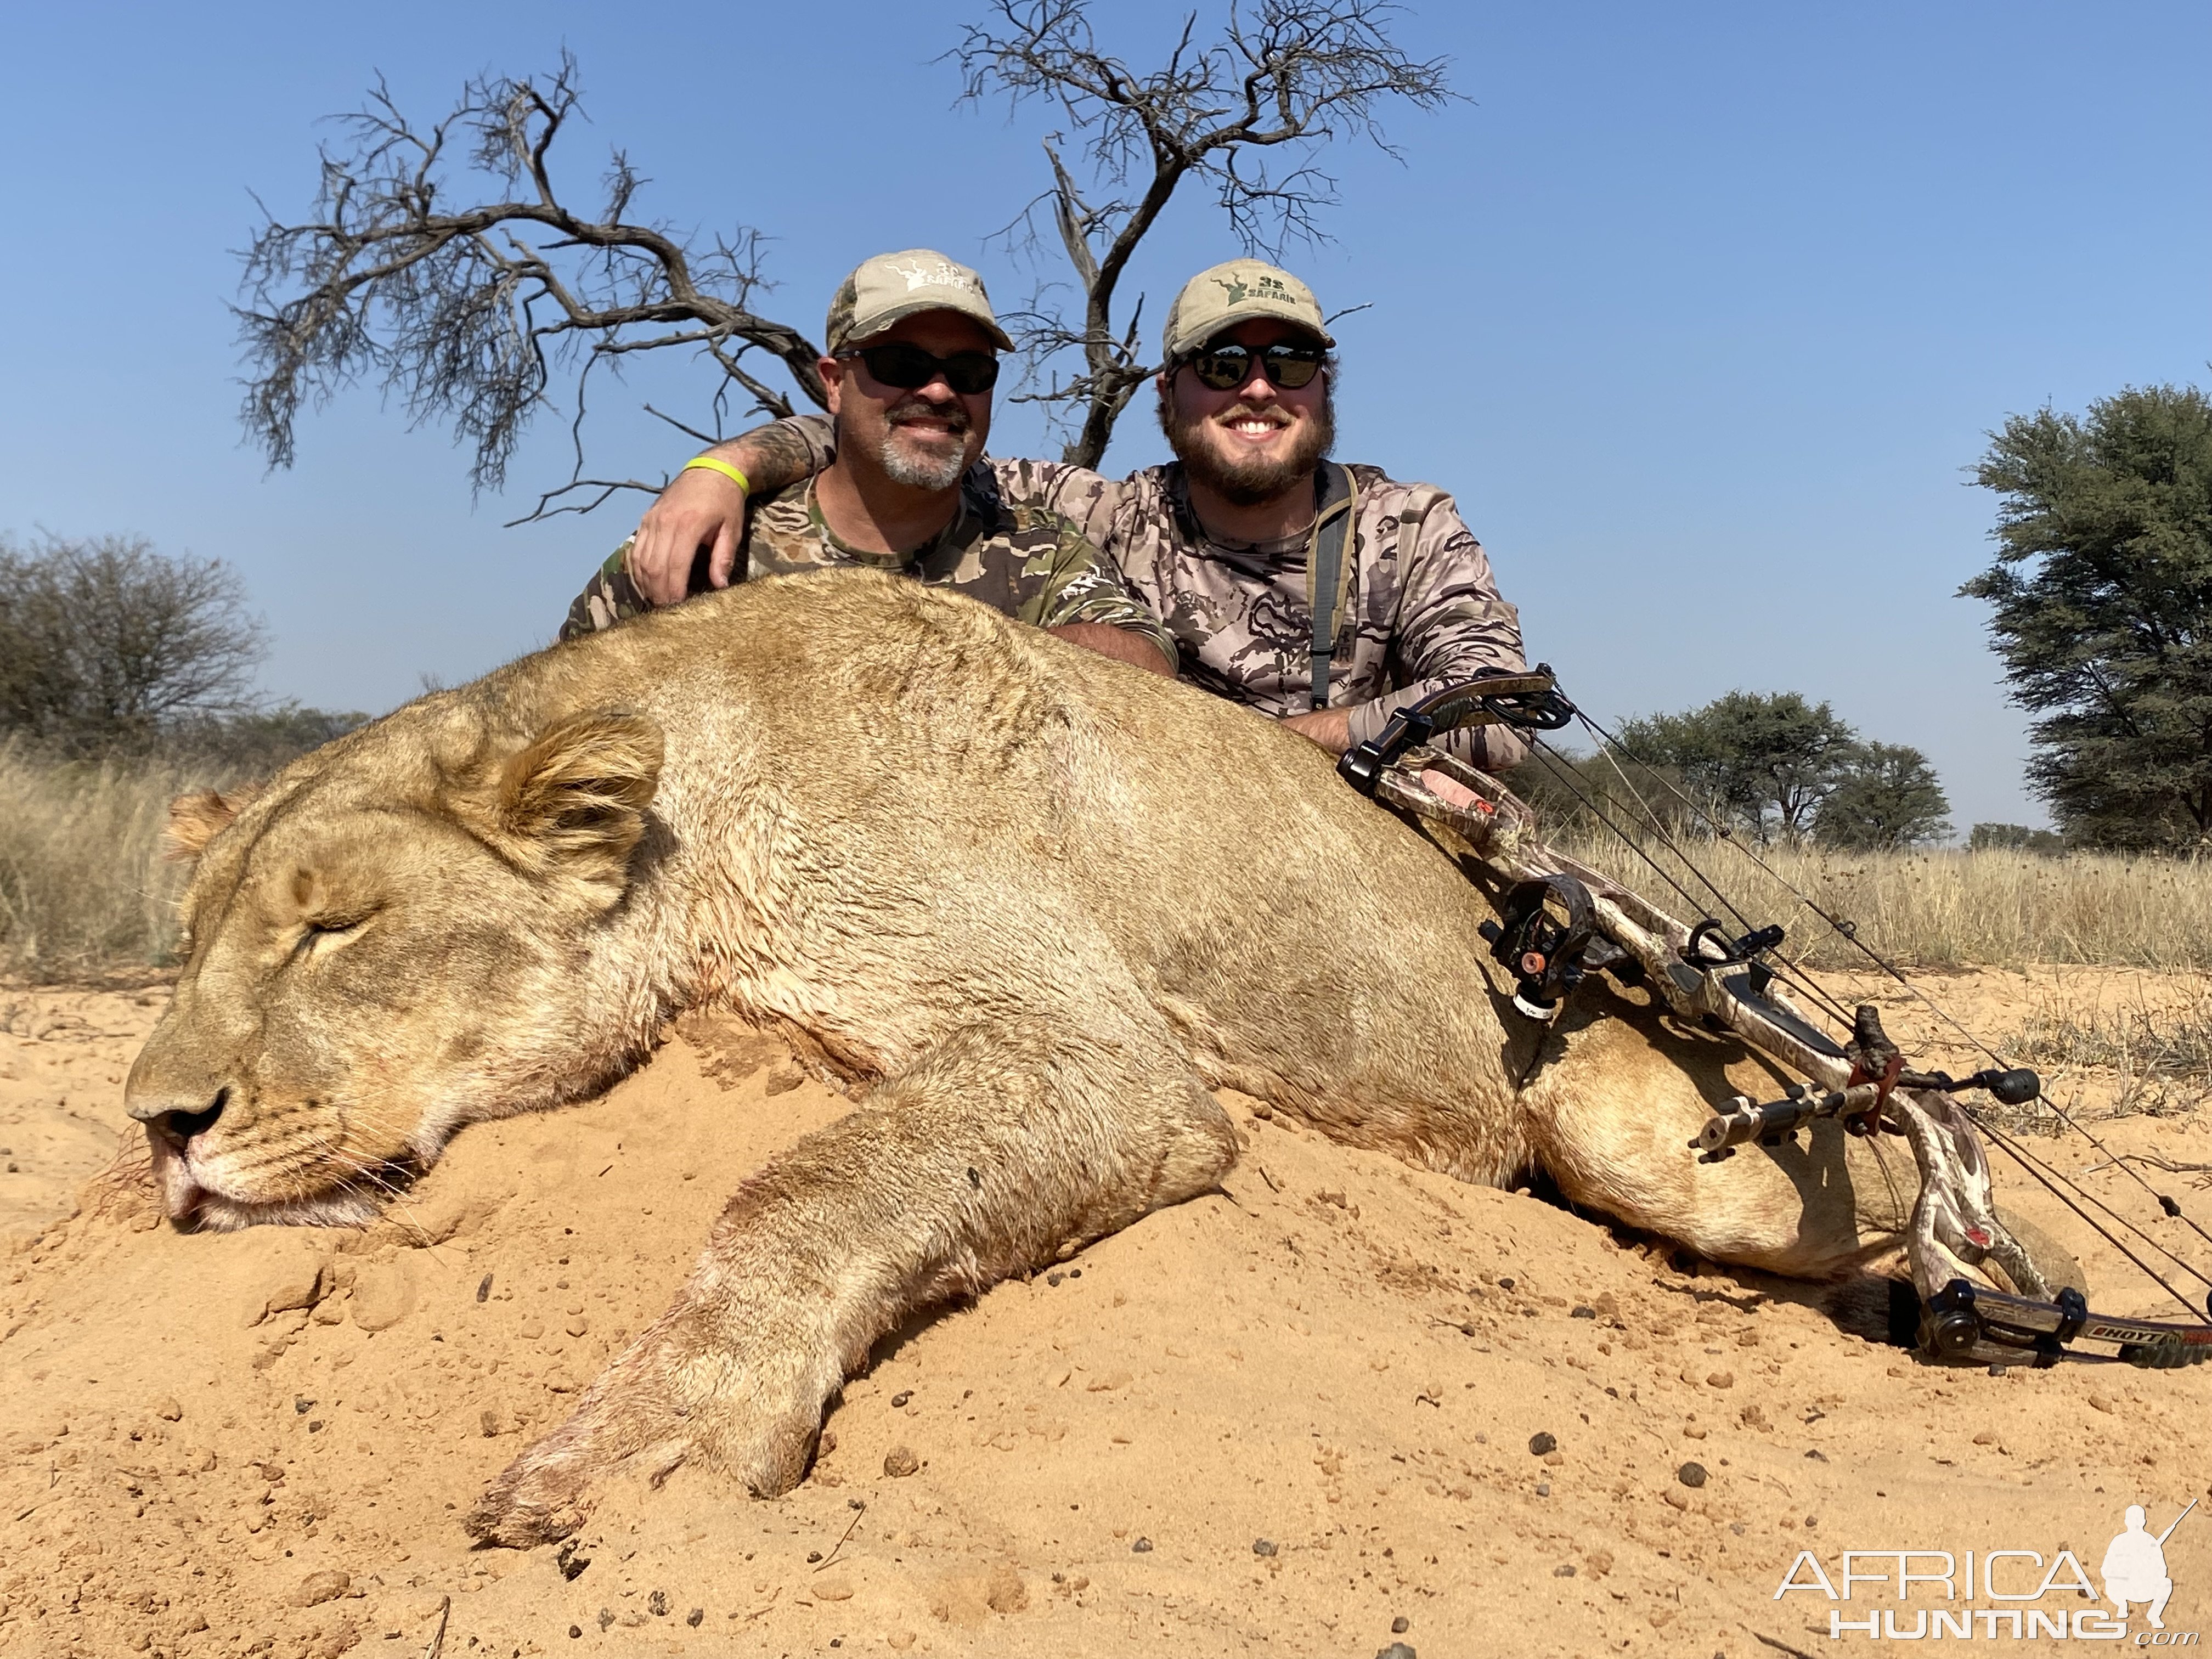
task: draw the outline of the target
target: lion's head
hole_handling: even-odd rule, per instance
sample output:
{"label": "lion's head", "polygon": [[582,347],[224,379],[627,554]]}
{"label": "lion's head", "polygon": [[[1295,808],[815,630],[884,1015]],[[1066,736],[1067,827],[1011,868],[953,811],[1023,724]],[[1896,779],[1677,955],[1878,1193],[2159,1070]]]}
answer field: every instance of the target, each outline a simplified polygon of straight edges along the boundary
{"label": "lion's head", "polygon": [[367,1220],[466,1122],[565,1099],[605,1082],[635,1043],[636,1011],[610,1008],[606,945],[623,933],[663,754],[659,728],[634,714],[593,710],[506,734],[478,701],[454,692],[428,698],[303,759],[259,791],[185,797],[172,809],[172,849],[198,864],[181,904],[186,939],[175,1000],[133,1066],[126,1095],[131,1115],[145,1123],[167,1213],[175,1223],[230,1229],[264,1222],[340,1224]]}

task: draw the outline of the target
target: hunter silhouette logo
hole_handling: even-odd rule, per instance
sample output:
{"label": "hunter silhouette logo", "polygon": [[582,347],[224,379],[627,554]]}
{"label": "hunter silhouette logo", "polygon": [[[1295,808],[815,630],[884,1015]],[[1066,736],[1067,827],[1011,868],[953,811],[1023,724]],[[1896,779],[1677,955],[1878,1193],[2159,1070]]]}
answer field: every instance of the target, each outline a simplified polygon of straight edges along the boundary
{"label": "hunter silhouette logo", "polygon": [[2164,1630],[2162,1614],[2173,1589],[2162,1552],[2166,1540],[2197,1504],[2195,1499],[2155,1538],[2148,1533],[2146,1511],[2140,1506],[2130,1505],[2124,1515],[2125,1530],[2113,1538],[2106,1550],[2100,1568],[2106,1599],[2113,1604],[2118,1619],[2127,1620],[2130,1602],[2147,1602],[2146,1615],[2152,1630]]}
{"label": "hunter silhouette logo", "polygon": [[2163,1616],[2174,1589],[2163,1552],[2166,1542],[2197,1505],[2194,1498],[2159,1534],[2148,1531],[2147,1510],[2130,1504],[2100,1563],[2104,1606],[2085,1563],[2063,1546],[2047,1562],[2042,1552],[2018,1547],[1977,1550],[1886,1549],[1844,1551],[1832,1574],[1810,1550],[1799,1552],[1773,1595],[1779,1601],[1795,1592],[1809,1592],[1836,1603],[1891,1602],[1854,1608],[1864,1616],[1852,1618],[1839,1606],[1830,1608],[1828,1636],[1837,1641],[1857,1633],[1893,1641],[1946,1638],[2119,1640],[2130,1637],[2130,1607],[2139,1607],[2147,1627],[2133,1632],[2133,1646],[2155,1648],[2198,1646],[2198,1632],[2168,1632]]}

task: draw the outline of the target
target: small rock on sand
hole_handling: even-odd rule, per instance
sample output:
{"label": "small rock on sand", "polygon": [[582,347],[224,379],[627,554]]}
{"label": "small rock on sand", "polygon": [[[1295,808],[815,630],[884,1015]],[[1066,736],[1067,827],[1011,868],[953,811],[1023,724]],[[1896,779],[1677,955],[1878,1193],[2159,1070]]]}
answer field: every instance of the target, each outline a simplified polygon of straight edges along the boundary
{"label": "small rock on sand", "polygon": [[885,1455],[883,1465],[884,1474],[895,1478],[908,1477],[918,1472],[921,1463],[915,1453],[905,1445],[892,1447]]}
{"label": "small rock on sand", "polygon": [[325,1570],[307,1575],[289,1600],[295,1607],[304,1608],[314,1607],[343,1595],[351,1585],[349,1574],[334,1570]]}
{"label": "small rock on sand", "polygon": [[1540,1457],[1551,1453],[1557,1449],[1558,1442],[1554,1435],[1547,1431],[1540,1431],[1532,1437],[1528,1443],[1528,1449],[1531,1455]]}

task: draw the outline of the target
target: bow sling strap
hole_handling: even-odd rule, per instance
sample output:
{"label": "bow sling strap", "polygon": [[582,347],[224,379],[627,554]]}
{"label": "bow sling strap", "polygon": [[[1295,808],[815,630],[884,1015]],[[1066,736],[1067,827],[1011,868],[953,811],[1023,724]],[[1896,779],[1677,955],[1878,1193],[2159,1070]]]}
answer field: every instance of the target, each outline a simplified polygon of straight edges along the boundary
{"label": "bow sling strap", "polygon": [[1318,711],[1328,705],[1331,665],[1350,582],[1352,559],[1347,556],[1357,504],[1357,487],[1347,468],[1324,460],[1317,470],[1318,504],[1307,552],[1307,598],[1312,619],[1310,707]]}

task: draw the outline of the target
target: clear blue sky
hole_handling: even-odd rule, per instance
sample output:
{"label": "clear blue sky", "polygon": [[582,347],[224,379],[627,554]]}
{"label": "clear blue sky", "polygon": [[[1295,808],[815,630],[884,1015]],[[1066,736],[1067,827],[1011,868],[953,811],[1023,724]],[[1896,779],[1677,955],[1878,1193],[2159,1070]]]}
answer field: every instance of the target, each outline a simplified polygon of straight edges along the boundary
{"label": "clear blue sky", "polygon": [[[1410,49],[1450,56],[1466,104],[1393,122],[1406,163],[1346,149],[1334,243],[1291,260],[1345,320],[1341,454],[1451,488],[1522,611],[1528,646],[1601,714],[1686,708],[1738,685],[1825,696],[1870,735],[1923,747],[1946,778],[1958,820],[2041,818],[2021,789],[2021,718],[2003,702],[1976,604],[1952,595],[1986,561],[1992,503],[1964,474],[2007,413],[2083,404],[2128,383],[2205,380],[2212,339],[2212,9],[2199,3],[2007,3],[1413,6],[1399,24]],[[297,468],[273,477],[240,441],[230,299],[257,193],[282,216],[309,204],[319,117],[355,106],[379,70],[410,111],[435,113],[472,72],[538,70],[575,52],[593,124],[567,138],[568,176],[587,200],[611,143],[652,179],[645,208],[683,227],[754,226],[773,237],[774,307],[814,333],[836,277],[870,251],[928,244],[981,264],[1003,304],[1029,281],[988,237],[1041,183],[1040,118],[952,108],[957,5],[737,6],[659,12],[556,4],[159,8],[76,3],[0,13],[0,530],[125,531],[237,564],[272,630],[267,690],[322,706],[386,708],[432,678],[462,680],[548,638],[568,599],[635,513],[501,529],[567,464],[556,420],[542,422],[503,498],[471,501],[461,453],[361,391],[301,422]],[[680,366],[600,392],[594,457],[605,467],[657,471],[688,449],[634,409],[647,396],[696,412],[703,383]],[[1216,215],[1182,203],[1139,271],[1155,319],[1182,276],[1233,251]],[[1126,2],[1104,8],[1112,42],[1147,58],[1179,11]],[[1139,407],[1110,460],[1116,468],[1158,459],[1161,441]],[[1042,441],[1033,421],[1006,410],[994,447],[1012,453]]]}

